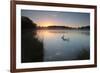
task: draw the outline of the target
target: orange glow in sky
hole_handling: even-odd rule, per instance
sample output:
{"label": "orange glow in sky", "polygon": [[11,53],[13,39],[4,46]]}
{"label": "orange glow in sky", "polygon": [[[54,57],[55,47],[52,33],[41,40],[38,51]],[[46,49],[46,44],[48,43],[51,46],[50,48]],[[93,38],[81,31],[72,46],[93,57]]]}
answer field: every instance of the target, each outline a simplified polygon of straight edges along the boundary
{"label": "orange glow in sky", "polygon": [[90,13],[86,13],[80,12],[82,13],[78,12],[68,12],[54,11],[49,11],[35,10],[21,10],[21,16],[23,16],[27,17],[37,24],[37,26],[43,27],[52,26],[56,26],[54,25],[59,26],[63,26],[76,27],[76,28],[82,26],[80,27],[85,26],[91,25],[90,24]]}
{"label": "orange glow in sky", "polygon": [[46,27],[54,25],[52,22],[47,21],[43,22],[43,21],[37,24],[40,24],[38,26],[42,27]]}
{"label": "orange glow in sky", "polygon": [[[42,22],[38,22],[37,26],[44,27],[52,26],[56,26],[57,24],[53,21],[40,21]],[[66,26],[72,27],[76,28],[81,26],[77,24],[74,26],[75,25],[66,24]],[[60,26],[64,25],[62,24],[60,25],[58,26]]]}

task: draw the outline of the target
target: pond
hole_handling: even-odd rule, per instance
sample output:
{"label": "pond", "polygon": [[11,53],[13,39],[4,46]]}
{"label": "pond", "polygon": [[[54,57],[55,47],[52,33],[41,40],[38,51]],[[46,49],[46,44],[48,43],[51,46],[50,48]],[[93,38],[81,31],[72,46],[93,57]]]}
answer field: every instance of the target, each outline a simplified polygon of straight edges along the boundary
{"label": "pond", "polygon": [[56,61],[60,61],[77,60],[83,60],[90,59],[90,31],[88,30],[49,30],[45,29],[45,30],[28,31],[24,31],[22,34],[21,40],[22,42],[22,48],[21,46],[22,50],[22,62],[41,62]]}

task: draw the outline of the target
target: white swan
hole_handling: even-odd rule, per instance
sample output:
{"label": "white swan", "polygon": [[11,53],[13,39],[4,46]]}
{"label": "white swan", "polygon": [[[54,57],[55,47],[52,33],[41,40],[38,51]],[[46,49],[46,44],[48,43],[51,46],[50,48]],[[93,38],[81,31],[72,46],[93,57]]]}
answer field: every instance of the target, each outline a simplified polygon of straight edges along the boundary
{"label": "white swan", "polygon": [[65,38],[64,35],[61,37],[64,41],[69,41],[70,39],[69,38]]}

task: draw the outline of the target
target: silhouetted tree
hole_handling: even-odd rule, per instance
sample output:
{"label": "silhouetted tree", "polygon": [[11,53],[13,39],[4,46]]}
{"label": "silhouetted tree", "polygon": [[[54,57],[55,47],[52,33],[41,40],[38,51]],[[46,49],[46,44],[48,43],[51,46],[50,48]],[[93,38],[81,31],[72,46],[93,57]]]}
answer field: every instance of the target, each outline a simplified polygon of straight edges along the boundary
{"label": "silhouetted tree", "polygon": [[37,28],[37,25],[36,27],[37,23],[36,25],[32,20],[27,17],[23,16],[21,18],[21,30],[22,28],[21,35],[21,61],[22,63],[31,62],[42,62],[43,60],[43,54],[44,56],[43,51],[43,43],[41,42],[36,38],[35,39],[36,31],[38,30],[33,30]]}
{"label": "silhouetted tree", "polygon": [[36,23],[35,23],[30,19],[28,17],[22,16],[21,19],[21,25],[22,31],[24,29],[28,29],[32,28],[35,29],[36,27]]}

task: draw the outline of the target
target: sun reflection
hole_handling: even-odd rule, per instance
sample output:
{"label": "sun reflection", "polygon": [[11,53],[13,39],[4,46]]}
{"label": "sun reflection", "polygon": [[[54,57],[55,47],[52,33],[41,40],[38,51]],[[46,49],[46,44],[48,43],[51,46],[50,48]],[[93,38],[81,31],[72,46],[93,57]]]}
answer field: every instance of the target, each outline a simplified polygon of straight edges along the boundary
{"label": "sun reflection", "polygon": [[55,35],[54,34],[49,32],[51,30],[37,30],[36,38],[40,41],[43,41],[45,37],[46,38],[52,39]]}
{"label": "sun reflection", "polygon": [[44,30],[43,32],[42,30],[42,35],[45,35],[43,36],[49,38],[54,36],[54,34],[49,32],[51,30]]}

